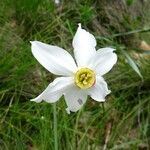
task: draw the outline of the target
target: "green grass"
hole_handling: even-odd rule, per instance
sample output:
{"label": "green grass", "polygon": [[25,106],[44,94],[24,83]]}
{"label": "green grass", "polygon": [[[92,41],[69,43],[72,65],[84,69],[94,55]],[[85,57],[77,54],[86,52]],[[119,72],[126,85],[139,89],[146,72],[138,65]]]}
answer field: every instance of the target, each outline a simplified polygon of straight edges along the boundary
{"label": "green grass", "polygon": [[[149,28],[148,2],[143,2],[131,0],[127,0],[127,5],[122,1],[108,2],[104,0],[100,1],[94,1],[86,0],[70,2],[66,0],[61,3],[60,6],[56,6],[53,1],[43,0],[28,0],[24,1],[20,0],[16,1],[2,0],[0,3],[1,7],[0,12],[0,150],[53,150],[58,145],[58,150],[107,150],[105,149],[115,150],[130,149],[128,150],[146,149],[150,149],[150,64],[149,55],[142,54],[137,50],[142,39],[149,42],[150,36],[148,26]],[[76,113],[67,114],[65,110],[66,106],[63,96],[56,104],[57,118],[57,141],[54,137],[54,106],[45,102],[39,104],[29,101],[43,91],[48,84],[56,77],[46,71],[35,59],[32,55],[29,40],[37,40],[60,46],[72,53],[72,47],[71,42],[79,22],[81,22],[83,27],[87,29],[97,37],[97,48],[101,47],[110,46],[117,48],[117,52],[119,59],[117,64],[110,73],[105,76],[106,81],[107,81],[112,92],[107,98],[106,102],[102,104],[94,101],[89,98],[83,109]],[[143,81],[136,72],[139,72],[143,77]],[[130,56],[132,61],[129,61],[126,56]],[[126,54],[122,53],[122,49]]]}

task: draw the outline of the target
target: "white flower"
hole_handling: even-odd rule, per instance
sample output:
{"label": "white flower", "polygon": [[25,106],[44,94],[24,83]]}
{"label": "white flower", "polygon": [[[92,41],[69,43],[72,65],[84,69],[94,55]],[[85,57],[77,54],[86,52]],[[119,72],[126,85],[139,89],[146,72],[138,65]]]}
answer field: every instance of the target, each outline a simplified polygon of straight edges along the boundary
{"label": "white flower", "polygon": [[115,49],[107,47],[108,48],[102,48],[96,51],[95,47],[96,45],[96,41],[93,35],[81,28],[81,24],[80,23],[75,35],[73,41],[74,54],[76,62],[74,60],[72,56],[68,52],[61,48],[56,46],[50,45],[37,41],[31,41],[32,47],[32,52],[34,56],[39,62],[45,68],[52,73],[56,75],[62,76],[63,77],[58,77],[51,83],[48,86],[39,96],[31,100],[36,102],[40,102],[43,100],[47,102],[52,103],[58,101],[61,96],[64,95],[66,103],[68,107],[66,112],[70,113],[70,111],[75,112],[79,110],[83,105],[86,102],[88,94],[93,99],[99,102],[104,102],[106,96],[111,92],[108,89],[107,84],[102,76],[111,70],[113,66],[117,61],[117,55],[113,52]]}
{"label": "white flower", "polygon": [[54,1],[57,6],[60,2],[60,0],[54,0]]}

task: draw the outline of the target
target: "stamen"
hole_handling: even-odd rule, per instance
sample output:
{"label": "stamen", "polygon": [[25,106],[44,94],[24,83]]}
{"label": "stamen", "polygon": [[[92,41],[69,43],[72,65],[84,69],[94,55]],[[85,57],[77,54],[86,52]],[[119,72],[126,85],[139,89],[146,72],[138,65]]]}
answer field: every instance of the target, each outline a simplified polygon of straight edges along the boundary
{"label": "stamen", "polygon": [[83,82],[84,85],[87,85],[87,81],[85,79]]}

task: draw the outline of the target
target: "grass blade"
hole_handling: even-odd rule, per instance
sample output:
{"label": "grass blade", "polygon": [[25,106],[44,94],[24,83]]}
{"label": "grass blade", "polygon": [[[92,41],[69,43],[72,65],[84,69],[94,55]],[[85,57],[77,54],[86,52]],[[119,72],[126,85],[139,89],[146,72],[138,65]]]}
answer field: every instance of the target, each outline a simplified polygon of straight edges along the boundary
{"label": "grass blade", "polygon": [[126,51],[122,50],[122,52],[125,56],[129,64],[132,68],[139,76],[143,81],[143,77],[136,63],[135,62]]}

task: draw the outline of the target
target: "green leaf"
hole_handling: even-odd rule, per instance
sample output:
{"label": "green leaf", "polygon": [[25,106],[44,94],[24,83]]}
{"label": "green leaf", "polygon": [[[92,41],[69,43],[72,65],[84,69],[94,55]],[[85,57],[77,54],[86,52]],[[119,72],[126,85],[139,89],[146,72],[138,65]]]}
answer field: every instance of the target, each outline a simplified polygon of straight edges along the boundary
{"label": "green leaf", "polygon": [[129,6],[133,4],[134,0],[126,0],[127,5]]}
{"label": "green leaf", "polygon": [[126,51],[122,50],[121,49],[122,52],[125,56],[129,64],[132,68],[139,76],[143,81],[143,77],[136,63],[135,62]]}

